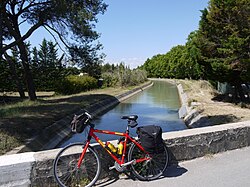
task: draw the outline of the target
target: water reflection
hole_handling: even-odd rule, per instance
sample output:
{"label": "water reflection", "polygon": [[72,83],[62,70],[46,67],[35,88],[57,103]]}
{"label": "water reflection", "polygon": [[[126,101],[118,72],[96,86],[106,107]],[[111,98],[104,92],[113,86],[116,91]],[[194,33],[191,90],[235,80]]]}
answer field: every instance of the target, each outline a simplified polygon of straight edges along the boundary
{"label": "water reflection", "polygon": [[[153,124],[161,126],[164,132],[181,130],[186,129],[184,122],[178,118],[178,110],[180,106],[179,100],[178,93],[176,86],[171,84],[164,81],[154,81],[154,84],[151,88],[147,89],[133,97],[121,103],[107,113],[93,121],[94,124],[96,124],[96,128],[100,129],[116,131],[121,132],[125,131],[126,127],[126,120],[122,120],[120,116],[125,115],[135,114],[139,116],[138,120],[139,126]],[[79,134],[76,134],[63,144],[62,146],[69,144],[71,142],[78,142],[84,140],[83,135]],[[116,139],[118,138],[113,136],[107,135],[97,135],[104,141],[112,139]],[[135,129],[131,129],[131,135],[136,137]]]}

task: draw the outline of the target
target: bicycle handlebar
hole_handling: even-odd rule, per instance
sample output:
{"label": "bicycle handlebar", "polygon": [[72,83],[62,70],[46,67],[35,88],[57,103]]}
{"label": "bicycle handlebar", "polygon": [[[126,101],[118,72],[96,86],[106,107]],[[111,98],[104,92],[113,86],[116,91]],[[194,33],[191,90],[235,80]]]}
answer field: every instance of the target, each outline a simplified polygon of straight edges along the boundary
{"label": "bicycle handlebar", "polygon": [[87,112],[85,112],[85,115],[90,119],[92,119],[92,116]]}
{"label": "bicycle handlebar", "polygon": [[[127,119],[128,121],[128,126],[133,128],[137,126],[138,124],[136,120],[138,119],[138,116],[136,115],[131,115],[129,116],[122,116],[121,119]],[[88,119],[84,122],[86,123],[91,121],[89,120],[92,120],[93,119],[91,115],[87,112],[85,111],[84,113]],[[94,127],[94,125],[90,123],[89,125],[91,124],[92,127]]]}

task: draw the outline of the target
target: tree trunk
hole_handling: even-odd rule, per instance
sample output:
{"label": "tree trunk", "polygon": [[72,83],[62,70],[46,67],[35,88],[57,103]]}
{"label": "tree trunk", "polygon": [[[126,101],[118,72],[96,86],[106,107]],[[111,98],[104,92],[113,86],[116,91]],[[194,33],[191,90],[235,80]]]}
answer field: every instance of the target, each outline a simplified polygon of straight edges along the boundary
{"label": "tree trunk", "polygon": [[10,66],[11,71],[13,79],[14,79],[20,96],[23,100],[25,97],[25,95],[23,87],[21,82],[20,81],[16,72],[15,64],[11,58],[6,52],[4,55],[6,59]]}
{"label": "tree trunk", "polygon": [[28,59],[28,55],[27,52],[26,47],[23,41],[19,43],[18,46],[20,52],[20,56],[22,61],[22,63],[24,70],[24,74],[27,87],[28,91],[29,99],[32,100],[36,100],[37,98],[35,90],[35,88],[31,71],[30,70]]}
{"label": "tree trunk", "polygon": [[4,3],[0,2],[0,61],[2,58],[2,53],[3,39],[3,25],[2,27],[3,23],[3,17],[2,19],[3,13],[2,15],[3,7],[2,8],[3,4]]}

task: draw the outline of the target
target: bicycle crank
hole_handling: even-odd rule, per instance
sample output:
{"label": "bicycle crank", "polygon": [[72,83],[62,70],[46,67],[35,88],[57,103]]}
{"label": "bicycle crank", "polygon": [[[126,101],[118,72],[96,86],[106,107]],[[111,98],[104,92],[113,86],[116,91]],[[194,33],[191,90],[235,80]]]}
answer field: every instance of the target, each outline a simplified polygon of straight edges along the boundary
{"label": "bicycle crank", "polygon": [[109,170],[115,169],[119,172],[123,172],[126,168],[126,166],[133,164],[137,161],[135,159],[131,161],[120,165],[116,162],[115,162],[114,166],[110,167],[109,166]]}

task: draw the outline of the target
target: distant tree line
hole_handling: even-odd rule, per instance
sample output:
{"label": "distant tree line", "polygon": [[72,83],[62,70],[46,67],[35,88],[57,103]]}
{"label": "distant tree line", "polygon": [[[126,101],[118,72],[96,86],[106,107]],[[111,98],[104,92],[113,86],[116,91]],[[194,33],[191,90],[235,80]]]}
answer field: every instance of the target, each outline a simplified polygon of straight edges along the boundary
{"label": "distant tree line", "polygon": [[168,53],[156,55],[146,61],[141,68],[147,71],[149,77],[157,77],[176,78],[207,79],[213,81],[227,82],[235,87],[235,95],[238,95],[244,101],[244,96],[240,84],[250,82],[250,18],[250,0],[210,0],[208,7],[201,11],[202,13],[201,19],[199,23],[199,29],[190,33],[190,34],[185,45],[180,45],[172,48]]}
{"label": "distant tree line", "polygon": [[[35,47],[31,48],[29,43],[26,44],[26,46],[28,57],[28,61],[32,75],[35,87],[37,91],[50,91],[54,90],[57,83],[64,77],[68,75],[75,74],[79,74],[80,70],[76,68],[66,66],[67,62],[63,54],[60,58],[58,55],[58,50],[55,43],[48,41],[45,38],[39,48]],[[5,54],[6,58],[1,61],[0,66],[0,91],[18,91],[20,95],[24,97],[24,91],[27,91],[25,84],[25,80],[23,71],[23,67],[21,63],[20,54],[16,47],[11,47],[11,54]]]}
{"label": "distant tree line", "polygon": [[[44,39],[39,47],[35,47],[31,48],[31,44],[27,43],[26,46],[28,57],[28,61],[33,78],[35,87],[37,91],[55,91],[61,94],[72,94],[100,87],[100,86],[105,87],[130,86],[139,84],[147,80],[146,71],[140,70],[139,69],[133,70],[121,63],[117,65],[111,64],[102,64],[101,58],[96,58],[96,55],[92,55],[97,59],[91,58],[90,54],[84,54],[85,50],[81,53],[79,49],[77,54],[75,50],[70,52],[70,56],[66,57],[63,55],[59,56],[58,53],[57,45],[51,41]],[[18,91],[20,95],[24,98],[24,91],[27,91],[25,87],[24,77],[19,50],[15,46],[11,50],[11,54],[6,54],[7,60],[3,60],[0,64],[0,92],[9,91]],[[98,78],[99,80],[99,86],[98,83]]]}

